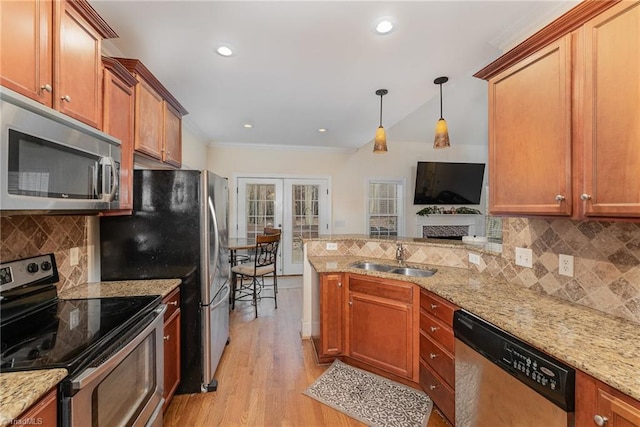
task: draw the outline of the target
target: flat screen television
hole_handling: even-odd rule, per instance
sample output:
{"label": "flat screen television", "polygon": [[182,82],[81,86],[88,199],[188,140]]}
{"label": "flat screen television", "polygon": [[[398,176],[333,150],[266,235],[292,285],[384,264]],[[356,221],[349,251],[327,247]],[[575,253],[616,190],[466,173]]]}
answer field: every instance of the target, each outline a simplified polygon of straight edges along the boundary
{"label": "flat screen television", "polygon": [[482,190],[485,164],[479,163],[457,163],[435,162],[417,162],[416,181],[414,196],[414,205],[475,205],[479,204]]}

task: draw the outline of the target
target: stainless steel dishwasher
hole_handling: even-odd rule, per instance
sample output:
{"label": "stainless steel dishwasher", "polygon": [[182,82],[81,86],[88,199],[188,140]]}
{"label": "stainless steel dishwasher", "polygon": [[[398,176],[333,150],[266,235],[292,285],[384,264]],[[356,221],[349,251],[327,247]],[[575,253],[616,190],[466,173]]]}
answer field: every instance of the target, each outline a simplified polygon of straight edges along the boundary
{"label": "stainless steel dishwasher", "polygon": [[457,427],[574,427],[575,370],[563,363],[541,352],[504,331],[465,311],[455,311],[453,326],[455,338],[455,403]]}

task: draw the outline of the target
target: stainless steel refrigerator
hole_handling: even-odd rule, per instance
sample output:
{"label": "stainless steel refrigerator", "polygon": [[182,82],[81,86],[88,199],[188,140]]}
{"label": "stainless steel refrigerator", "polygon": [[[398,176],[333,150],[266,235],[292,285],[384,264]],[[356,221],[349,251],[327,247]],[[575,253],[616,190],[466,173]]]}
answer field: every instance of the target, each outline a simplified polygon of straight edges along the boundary
{"label": "stainless steel refrigerator", "polygon": [[208,171],[186,170],[134,170],[133,214],[129,216],[101,217],[100,225],[101,280],[105,281],[114,280],[181,278],[181,383],[176,392],[180,394],[216,390],[217,384],[214,375],[225,347],[229,340],[229,313],[228,210],[228,180]]}

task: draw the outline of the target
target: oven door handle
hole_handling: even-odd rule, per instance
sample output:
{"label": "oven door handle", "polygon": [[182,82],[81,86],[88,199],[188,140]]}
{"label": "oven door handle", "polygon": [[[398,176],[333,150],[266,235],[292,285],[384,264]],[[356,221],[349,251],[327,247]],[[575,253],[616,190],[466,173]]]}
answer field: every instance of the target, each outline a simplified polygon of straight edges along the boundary
{"label": "oven door handle", "polygon": [[128,343],[103,363],[96,367],[90,367],[86,369],[77,377],[71,381],[72,390],[76,391],[81,389],[92,382],[97,381],[108,374],[121,362],[130,354],[133,349],[146,339],[149,334],[155,329],[162,326],[163,315],[168,307],[162,303],[158,308],[153,311],[156,313],[156,318],[139,333]]}

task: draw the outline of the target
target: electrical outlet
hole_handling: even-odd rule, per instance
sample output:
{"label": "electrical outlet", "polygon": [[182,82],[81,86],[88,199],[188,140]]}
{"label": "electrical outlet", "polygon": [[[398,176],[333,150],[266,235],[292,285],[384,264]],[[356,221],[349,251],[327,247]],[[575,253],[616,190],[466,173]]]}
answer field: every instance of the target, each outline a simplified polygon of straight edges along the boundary
{"label": "electrical outlet", "polygon": [[73,266],[77,265],[79,262],[79,248],[77,247],[75,247],[70,249],[70,265]]}
{"label": "electrical outlet", "polygon": [[327,242],[326,245],[326,250],[331,250],[331,251],[339,249],[337,243],[333,242]]}
{"label": "electrical outlet", "polygon": [[528,248],[524,248],[516,247],[515,251],[515,255],[516,259],[515,260],[516,264],[523,267],[532,268],[532,250]]}
{"label": "electrical outlet", "polygon": [[559,274],[565,276],[574,277],[574,257],[570,255],[559,254]]}
{"label": "electrical outlet", "polygon": [[478,254],[473,253],[469,253],[468,256],[469,262],[473,264],[479,265],[481,260],[480,255]]}

